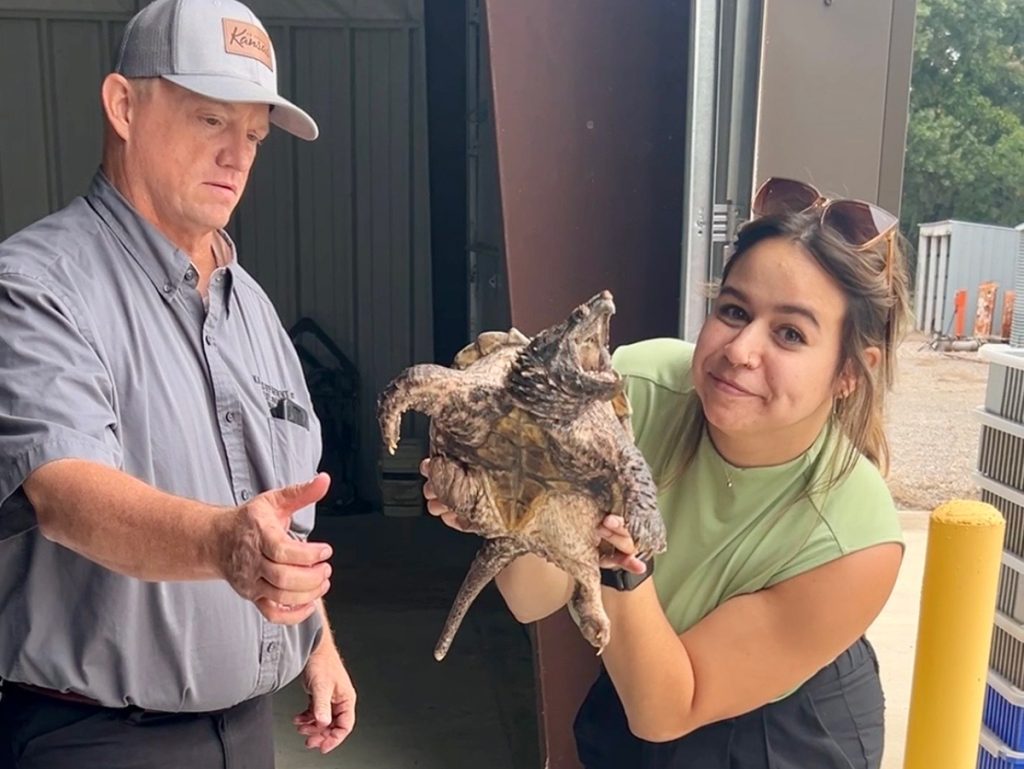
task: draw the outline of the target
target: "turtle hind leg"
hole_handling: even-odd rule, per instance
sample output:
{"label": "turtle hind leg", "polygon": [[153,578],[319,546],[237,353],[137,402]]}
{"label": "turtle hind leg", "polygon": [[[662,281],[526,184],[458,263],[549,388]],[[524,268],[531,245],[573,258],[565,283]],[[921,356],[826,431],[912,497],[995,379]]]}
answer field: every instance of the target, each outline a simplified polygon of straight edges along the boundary
{"label": "turtle hind leg", "polygon": [[527,552],[527,548],[521,543],[509,537],[501,537],[486,541],[477,554],[457,594],[434,651],[435,659],[439,661],[445,657],[469,607],[485,586],[507,565],[517,557]]}

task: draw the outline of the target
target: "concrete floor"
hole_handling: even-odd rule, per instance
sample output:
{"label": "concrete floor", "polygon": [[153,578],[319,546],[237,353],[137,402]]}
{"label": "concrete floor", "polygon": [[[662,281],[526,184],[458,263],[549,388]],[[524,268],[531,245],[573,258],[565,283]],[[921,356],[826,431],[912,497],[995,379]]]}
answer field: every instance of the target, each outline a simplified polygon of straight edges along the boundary
{"label": "concrete floor", "polygon": [[328,609],[339,645],[358,691],[357,726],[350,738],[326,757],[306,749],[291,723],[292,716],[306,707],[307,698],[297,681],[277,695],[275,703],[278,769],[536,769],[540,766],[530,643],[525,628],[511,618],[492,585],[475,601],[444,662],[437,663],[432,652],[453,599],[480,540],[451,530],[430,517],[390,518],[375,514],[318,519],[316,535],[335,546],[333,588],[328,597]]}
{"label": "concrete floor", "polygon": [[929,516],[929,512],[902,512],[901,516],[906,544],[904,560],[896,585],[888,603],[867,633],[877,652],[886,699],[886,746],[881,769],[902,769],[914,660]]}
{"label": "concrete floor", "polygon": [[[475,538],[461,535],[426,517],[388,518],[378,515],[319,518],[317,535],[335,545],[333,586],[328,605],[340,644],[359,692],[358,725],[348,741],[326,757],[306,750],[290,723],[291,716],[305,707],[306,697],[297,683],[280,692],[275,702],[278,767],[291,769],[540,769],[531,655],[527,633],[509,617],[493,587],[485,591],[471,609],[447,659],[437,664],[431,652],[452,600],[478,544]],[[882,769],[902,768],[927,531],[928,513],[902,513],[908,547],[894,595],[867,634],[878,652],[887,699],[887,746]]]}

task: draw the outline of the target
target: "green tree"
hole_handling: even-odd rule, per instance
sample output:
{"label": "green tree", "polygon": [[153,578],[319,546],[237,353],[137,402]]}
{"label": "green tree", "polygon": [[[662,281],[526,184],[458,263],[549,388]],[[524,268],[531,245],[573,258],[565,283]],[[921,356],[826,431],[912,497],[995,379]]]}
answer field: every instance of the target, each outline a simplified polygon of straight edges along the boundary
{"label": "green tree", "polygon": [[911,92],[902,210],[902,229],[914,243],[919,223],[955,218],[962,220],[1013,226],[1024,221],[1024,0],[919,0]]}

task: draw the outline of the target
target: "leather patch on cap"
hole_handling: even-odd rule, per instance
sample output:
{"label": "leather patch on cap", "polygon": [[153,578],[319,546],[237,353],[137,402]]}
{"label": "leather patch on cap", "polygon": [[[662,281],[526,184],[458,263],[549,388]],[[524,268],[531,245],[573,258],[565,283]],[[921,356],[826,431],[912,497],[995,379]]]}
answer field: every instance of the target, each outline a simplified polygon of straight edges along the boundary
{"label": "leather patch on cap", "polygon": [[257,60],[273,72],[273,51],[271,41],[265,32],[256,25],[243,21],[227,18],[223,18],[223,25],[225,52],[232,54],[244,56]]}

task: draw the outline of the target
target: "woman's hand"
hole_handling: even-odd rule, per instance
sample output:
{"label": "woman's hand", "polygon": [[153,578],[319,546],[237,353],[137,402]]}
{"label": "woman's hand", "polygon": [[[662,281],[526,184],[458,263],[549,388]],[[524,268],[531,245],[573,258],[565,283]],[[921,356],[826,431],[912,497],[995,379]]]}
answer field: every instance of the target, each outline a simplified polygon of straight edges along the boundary
{"label": "woman's hand", "polygon": [[427,502],[427,509],[430,514],[440,518],[445,524],[454,529],[463,532],[467,531],[459,524],[457,514],[440,501],[429,479],[429,470],[430,458],[424,458],[421,462],[419,468],[421,475],[428,479],[423,488],[423,494]]}
{"label": "woman's hand", "polygon": [[626,529],[624,519],[617,515],[607,515],[600,523],[596,529],[601,540],[600,547],[601,556],[599,565],[603,568],[621,568],[636,574],[643,574],[646,570],[646,564],[636,556],[636,547],[632,537]]}

